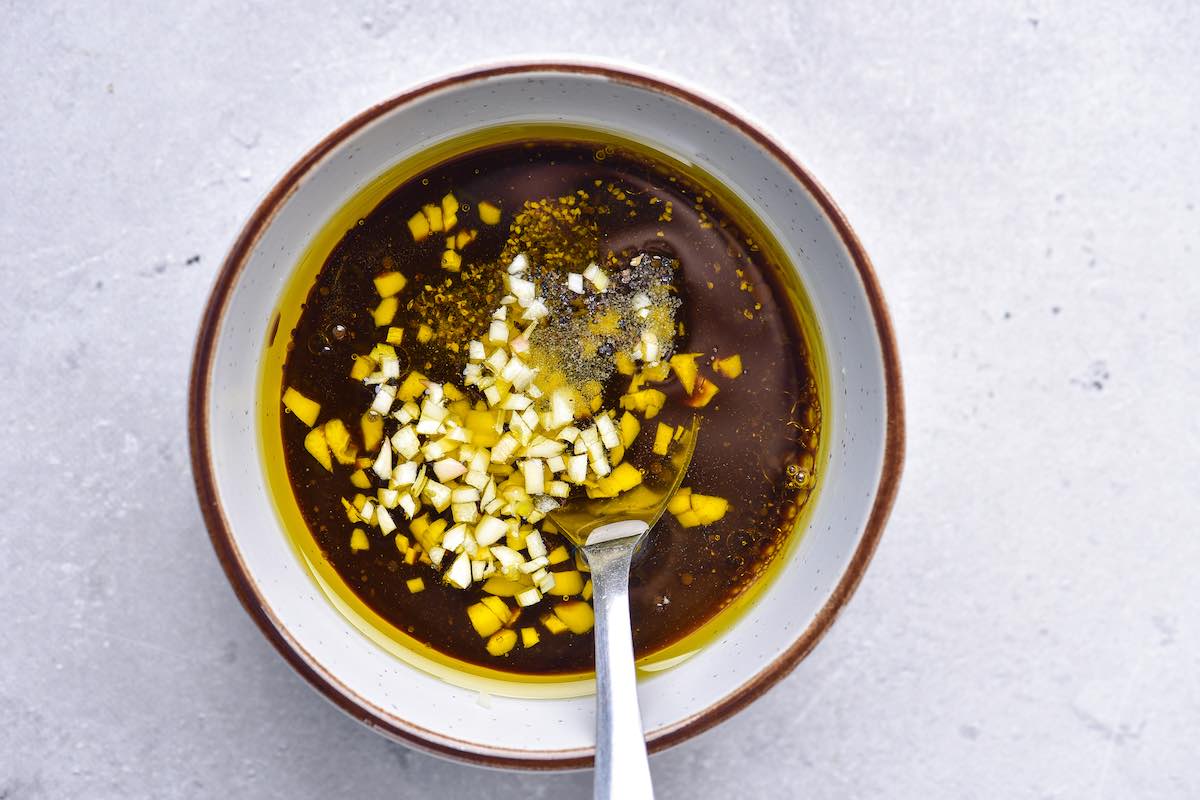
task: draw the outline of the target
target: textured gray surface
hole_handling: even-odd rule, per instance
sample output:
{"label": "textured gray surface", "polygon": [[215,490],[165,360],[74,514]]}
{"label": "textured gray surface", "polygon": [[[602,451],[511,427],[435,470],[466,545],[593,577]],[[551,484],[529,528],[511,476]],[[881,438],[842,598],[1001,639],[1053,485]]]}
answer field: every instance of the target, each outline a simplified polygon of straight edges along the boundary
{"label": "textured gray surface", "polygon": [[909,403],[909,463],[893,521],[861,590],[820,648],[764,700],[719,729],[653,760],[661,797],[1194,797],[1200,794],[1196,739],[1200,708],[1200,564],[1196,337],[1200,330],[1199,18],[1193,3],[959,4],[697,3],[665,14],[639,2],[600,3],[572,14],[530,2],[498,14],[479,4],[155,4],[5,3],[0,33],[0,310],[9,336],[0,352],[0,473],[8,502],[0,551],[0,798],[79,797],[586,797],[588,775],[508,776],[443,763],[384,741],[328,706],[281,662],[238,606],[211,552],[193,496],[185,438],[185,385],[197,315],[225,248],[260,196],[304,149],[347,116],[429,74],[475,60],[557,48],[668,67],[741,104],[775,131],[833,192],[874,257],[901,335]]}

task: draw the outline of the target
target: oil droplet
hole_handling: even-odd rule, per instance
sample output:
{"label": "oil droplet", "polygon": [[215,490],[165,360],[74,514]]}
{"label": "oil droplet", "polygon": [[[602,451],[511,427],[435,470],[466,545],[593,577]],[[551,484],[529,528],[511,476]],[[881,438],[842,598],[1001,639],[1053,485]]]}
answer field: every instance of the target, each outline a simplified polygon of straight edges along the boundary
{"label": "oil droplet", "polygon": [[307,344],[309,351],[315,355],[319,355],[331,352],[332,348],[328,338],[322,333],[318,332],[309,337]]}
{"label": "oil droplet", "polygon": [[339,323],[336,323],[330,327],[330,335],[333,340],[338,341],[343,341],[348,337],[349,333],[348,329],[343,325]]}

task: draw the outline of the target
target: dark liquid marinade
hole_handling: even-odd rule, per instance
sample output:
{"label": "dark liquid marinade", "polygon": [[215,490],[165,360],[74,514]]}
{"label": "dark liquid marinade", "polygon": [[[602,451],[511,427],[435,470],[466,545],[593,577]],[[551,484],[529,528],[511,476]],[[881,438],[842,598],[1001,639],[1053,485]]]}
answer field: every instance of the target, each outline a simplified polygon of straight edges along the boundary
{"label": "dark liquid marinade", "polygon": [[[735,380],[715,377],[721,390],[702,414],[698,448],[684,484],[698,492],[726,497],[733,504],[725,518],[710,526],[685,529],[667,512],[648,536],[632,571],[630,596],[636,649],[641,656],[670,645],[708,621],[758,576],[785,539],[810,488],[820,415],[815,384],[803,338],[768,255],[753,244],[705,189],[643,155],[606,145],[556,141],[499,145],[459,156],[402,185],[344,236],[321,270],[290,342],[283,382],[322,402],[321,418],[341,417],[359,437],[357,421],[374,393],[347,378],[353,354],[365,353],[382,337],[369,312],[378,301],[371,278],[386,267],[403,271],[411,279],[402,298],[430,297],[451,276],[438,266],[443,243],[437,235],[414,244],[405,222],[422,205],[451,191],[470,211],[460,212],[460,226],[476,227],[480,237],[464,250],[464,262],[493,262],[501,256],[512,215],[524,202],[588,191],[599,212],[599,260],[613,253],[653,252],[676,257],[685,335],[676,338],[675,351],[741,356],[746,372]],[[284,412],[282,430],[287,471],[303,515],[323,554],[357,595],[385,619],[427,645],[460,660],[509,671],[548,674],[591,670],[592,636],[541,632],[541,643],[527,650],[519,645],[502,658],[490,657],[464,610],[483,595],[477,584],[465,592],[446,585],[429,565],[405,565],[391,542],[372,531],[369,551],[350,551],[351,528],[339,498],[352,496],[345,466],[326,473],[303,448],[306,426]],[[462,354],[448,352],[438,339],[421,345],[413,334],[418,324],[463,326],[465,315],[450,309],[435,319],[421,318],[428,303],[414,302],[393,323],[407,329],[404,344],[397,348],[405,367],[460,386],[466,341],[484,333],[474,329],[461,336]],[[649,450],[657,422],[686,423],[691,414],[677,379],[658,387],[670,398],[659,417],[647,421],[628,457],[636,466]],[[499,274],[463,286],[467,271],[453,283],[485,317],[499,300]],[[479,225],[474,206],[482,200],[499,204],[506,212],[500,226]],[[606,407],[614,408],[629,379],[617,374],[605,389]],[[525,612],[518,626],[533,624],[554,602],[549,598]],[[404,580],[423,576],[426,590],[410,595]],[[659,220],[667,200],[673,204],[669,222]]]}

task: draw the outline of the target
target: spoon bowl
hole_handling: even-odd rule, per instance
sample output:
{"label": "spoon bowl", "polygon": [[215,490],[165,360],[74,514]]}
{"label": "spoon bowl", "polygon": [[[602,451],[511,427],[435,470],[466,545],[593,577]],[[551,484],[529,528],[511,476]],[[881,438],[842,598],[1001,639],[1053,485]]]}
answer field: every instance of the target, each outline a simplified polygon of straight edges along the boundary
{"label": "spoon bowl", "polygon": [[700,417],[694,414],[688,427],[658,471],[650,476],[650,480],[612,498],[580,498],[550,513],[549,518],[558,529],[577,546],[582,547],[600,540],[592,536],[603,526],[606,538],[618,538],[635,534],[619,532],[633,527],[615,528],[614,524],[622,522],[642,522],[647,530],[661,517],[671,498],[680,487],[695,451],[700,422]]}

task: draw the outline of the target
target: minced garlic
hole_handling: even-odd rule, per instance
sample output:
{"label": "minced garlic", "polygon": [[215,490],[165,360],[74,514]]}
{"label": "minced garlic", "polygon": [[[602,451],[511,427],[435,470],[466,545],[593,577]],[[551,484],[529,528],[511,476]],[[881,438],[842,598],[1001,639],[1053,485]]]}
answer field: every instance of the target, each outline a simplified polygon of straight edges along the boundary
{"label": "minced garlic", "polygon": [[[414,371],[401,378],[391,346],[380,343],[366,359],[375,368],[360,380],[375,389],[375,396],[360,425],[371,456],[360,460],[368,467],[354,473],[379,482],[375,498],[359,495],[346,508],[357,520],[388,535],[397,529],[397,520],[407,519],[416,543],[447,583],[462,590],[478,584],[491,595],[467,610],[480,637],[490,637],[490,650],[508,652],[508,637],[494,638],[512,615],[499,596],[513,597],[519,609],[538,603],[544,595],[579,596],[586,581],[578,571],[550,572],[549,567],[570,558],[564,547],[549,553],[537,525],[579,486],[590,496],[614,496],[641,483],[641,471],[620,459],[639,426],[634,418],[607,410],[592,411],[581,392],[567,383],[546,384],[530,361],[532,333],[545,324],[552,305],[526,276],[533,271],[528,259],[518,255],[509,265],[504,278],[505,292],[492,314],[485,337],[468,342],[462,385],[478,391],[484,399],[473,402],[455,385],[435,383]],[[320,428],[325,449],[316,452],[346,464],[359,462],[344,423],[332,419]],[[564,623],[572,630],[590,627],[583,612],[568,603]],[[604,283],[598,270],[590,270],[587,292]]]}

